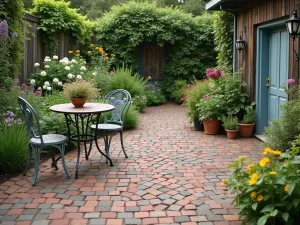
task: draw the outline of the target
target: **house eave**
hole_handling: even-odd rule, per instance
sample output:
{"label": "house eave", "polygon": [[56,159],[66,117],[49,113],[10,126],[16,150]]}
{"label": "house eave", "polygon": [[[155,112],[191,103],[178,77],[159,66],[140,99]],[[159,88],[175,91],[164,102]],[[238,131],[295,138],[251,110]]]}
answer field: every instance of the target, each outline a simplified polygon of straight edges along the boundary
{"label": "house eave", "polygon": [[205,2],[205,6],[206,10],[220,10],[229,11],[236,10],[239,6],[239,5],[243,4],[246,0],[206,0]]}

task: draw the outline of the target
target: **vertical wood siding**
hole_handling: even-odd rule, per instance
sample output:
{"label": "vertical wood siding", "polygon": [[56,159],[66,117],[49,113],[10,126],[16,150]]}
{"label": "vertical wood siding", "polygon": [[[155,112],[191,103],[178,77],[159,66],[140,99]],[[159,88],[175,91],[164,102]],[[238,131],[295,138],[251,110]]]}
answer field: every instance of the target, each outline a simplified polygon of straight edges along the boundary
{"label": "vertical wood siding", "polygon": [[[246,34],[243,34],[247,44],[246,49],[240,53],[237,52],[237,70],[241,72],[241,76],[243,80],[247,82],[248,86],[244,90],[249,94],[253,100],[255,99],[256,65],[256,27],[261,24],[271,21],[275,21],[279,19],[289,18],[292,9],[297,1],[295,0],[249,0],[248,2],[240,6],[238,10],[237,17],[237,35],[239,35],[246,25]],[[289,47],[290,45],[289,54],[289,70],[288,74],[290,78],[299,79],[299,63],[295,62],[295,58],[292,47],[292,41],[290,38]],[[298,39],[295,42],[295,48],[299,50],[299,44]],[[300,8],[297,9],[300,11]]]}

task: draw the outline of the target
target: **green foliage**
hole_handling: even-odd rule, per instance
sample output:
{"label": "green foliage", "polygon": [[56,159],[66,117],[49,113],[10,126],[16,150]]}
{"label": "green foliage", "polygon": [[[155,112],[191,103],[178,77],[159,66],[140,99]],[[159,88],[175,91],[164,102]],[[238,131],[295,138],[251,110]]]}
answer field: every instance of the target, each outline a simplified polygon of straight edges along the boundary
{"label": "green foliage", "polygon": [[222,117],[224,118],[222,119],[224,128],[228,130],[237,130],[238,128],[238,118],[235,116],[230,116],[226,117]]}
{"label": "green foliage", "polygon": [[188,86],[187,81],[185,80],[176,80],[175,83],[174,89],[171,94],[172,98],[174,98],[177,103],[181,104],[183,101],[184,100],[183,97],[185,90]]}
{"label": "green foliage", "polygon": [[86,16],[79,14],[77,9],[70,8],[70,2],[66,2],[62,0],[33,0],[34,7],[31,11],[32,13],[40,18],[38,29],[40,30],[42,38],[41,39],[46,45],[46,49],[48,54],[54,54],[58,47],[58,43],[57,36],[60,32],[71,31],[72,35],[78,38],[79,42],[83,44],[85,43],[89,43],[91,38],[93,34],[93,26],[92,22],[88,20]]}
{"label": "green foliage", "polygon": [[185,91],[184,101],[186,101],[184,103],[187,108],[188,109],[187,114],[190,119],[190,121],[194,121],[194,119],[198,119],[199,114],[198,109],[198,108],[196,105],[203,97],[207,92],[207,83],[204,79],[204,81],[197,81],[189,88]]}
{"label": "green foliage", "polygon": [[[9,77],[16,78],[19,74],[20,68],[23,55],[23,22],[22,20],[24,16],[23,5],[22,0],[13,0],[15,1],[7,0],[0,0],[0,21],[5,20],[7,21],[9,28],[9,33],[14,32],[18,33],[18,38],[13,41],[10,46],[8,51],[6,52],[1,51],[1,55],[6,55],[9,59],[9,72],[10,70]],[[0,60],[0,82],[3,82],[4,79],[1,79],[7,74],[2,71],[5,65]]]}
{"label": "green foliage", "polygon": [[143,111],[144,113],[147,106],[147,97],[145,95],[139,96],[138,95],[136,96],[132,99],[136,109],[140,112],[142,113]]}
{"label": "green foliage", "polygon": [[233,66],[233,15],[228,12],[220,11],[222,12],[215,12],[214,15],[213,28],[214,26],[214,39],[216,44],[216,48],[215,48],[218,53],[217,60],[218,65],[225,71],[230,73],[233,69],[232,64]]}
{"label": "green foliage", "polygon": [[132,129],[136,127],[137,127],[139,120],[139,112],[137,110],[134,105],[131,105],[126,116],[125,125],[124,123],[124,128],[125,130]]}
{"label": "green foliage", "polygon": [[247,124],[249,124],[254,123],[256,118],[255,111],[254,107],[252,105],[247,107],[246,106],[246,110],[242,120],[242,123]]}
{"label": "green foliage", "polygon": [[146,86],[145,93],[147,100],[147,105],[150,106],[155,106],[163,104],[166,102],[166,99],[164,95],[163,95],[161,90],[160,87],[156,86],[153,84],[147,84]]}
{"label": "green foliage", "polygon": [[215,95],[211,96],[207,96],[206,98],[201,99],[199,103],[196,106],[199,113],[199,118],[200,120],[209,119],[216,119],[221,120],[221,119],[225,114],[226,116],[226,111],[225,109],[226,103],[225,103],[220,95]]}
{"label": "green foliage", "polygon": [[249,160],[244,157],[238,157],[240,158],[229,167],[233,169],[233,173],[228,181],[223,181],[236,196],[234,200],[234,205],[239,209],[238,212],[239,216],[243,219],[245,224],[256,224],[260,225],[271,224],[287,224],[294,225],[298,224],[300,212],[300,172],[299,168],[300,156],[296,156],[288,153],[283,153],[267,148],[264,151],[265,158],[261,159],[259,163],[254,164]]}
{"label": "green foliage", "polygon": [[115,71],[110,83],[110,90],[120,89],[124,89],[128,91],[131,95],[133,98],[138,95],[143,95],[145,88],[146,80],[142,79],[139,75],[135,74],[136,75],[132,75],[132,69],[124,66],[118,67]]}
{"label": "green foliage", "polygon": [[[29,139],[27,135],[27,130],[25,125],[11,122],[9,126],[5,123],[0,130],[0,170],[5,173],[14,173],[19,172],[26,160],[28,152],[28,143]],[[10,118],[15,121],[19,121],[11,116]]]}
{"label": "green foliage", "polygon": [[116,53],[116,65],[120,65],[124,64],[132,67],[134,71],[138,71],[138,64],[136,52],[142,43],[152,43],[165,47],[167,55],[167,62],[164,73],[165,77],[172,77],[173,80],[180,79],[192,79],[193,75],[198,78],[204,76],[203,71],[207,66],[215,64],[215,56],[212,26],[208,25],[212,22],[210,16],[206,14],[196,18],[189,14],[187,14],[178,9],[167,8],[158,8],[156,3],[130,1],[130,2],[112,7],[112,10],[97,21],[96,31],[98,36],[98,39],[107,51]]}

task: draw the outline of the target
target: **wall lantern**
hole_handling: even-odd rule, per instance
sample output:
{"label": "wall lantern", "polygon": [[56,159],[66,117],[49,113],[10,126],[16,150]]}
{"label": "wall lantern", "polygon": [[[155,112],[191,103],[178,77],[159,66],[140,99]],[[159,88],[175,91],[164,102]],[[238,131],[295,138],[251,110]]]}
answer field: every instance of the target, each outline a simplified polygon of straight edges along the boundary
{"label": "wall lantern", "polygon": [[240,52],[240,51],[244,50],[245,46],[246,46],[246,42],[243,38],[243,33],[246,33],[246,28],[245,26],[243,31],[241,31],[241,34],[237,40],[235,44],[236,45],[236,49]]}
{"label": "wall lantern", "polygon": [[299,2],[294,6],[293,10],[292,15],[286,22],[287,29],[291,38],[292,38],[293,42],[293,50],[296,56],[296,61],[300,60],[299,59],[299,54],[295,51],[294,44],[295,39],[300,35],[300,18],[298,18],[296,7],[300,2]]}

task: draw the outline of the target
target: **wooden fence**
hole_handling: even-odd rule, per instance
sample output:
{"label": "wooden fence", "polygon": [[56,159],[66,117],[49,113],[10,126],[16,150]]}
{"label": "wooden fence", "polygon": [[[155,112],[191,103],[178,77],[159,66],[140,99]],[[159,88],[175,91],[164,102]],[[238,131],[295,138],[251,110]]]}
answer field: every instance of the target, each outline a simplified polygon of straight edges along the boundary
{"label": "wooden fence", "polygon": [[[19,78],[20,82],[25,82],[31,73],[35,72],[34,63],[38,62],[42,65],[44,59],[46,55],[45,52],[45,47],[42,42],[39,30],[38,31],[39,18],[30,14],[25,14],[25,19],[24,28],[27,32],[24,33],[25,38],[23,43],[24,49],[24,55],[22,63],[22,67]],[[76,38],[72,36],[69,32],[62,32],[57,35],[59,46],[57,50],[56,54],[61,58],[68,56],[68,51],[73,49],[77,47],[78,45]]]}

